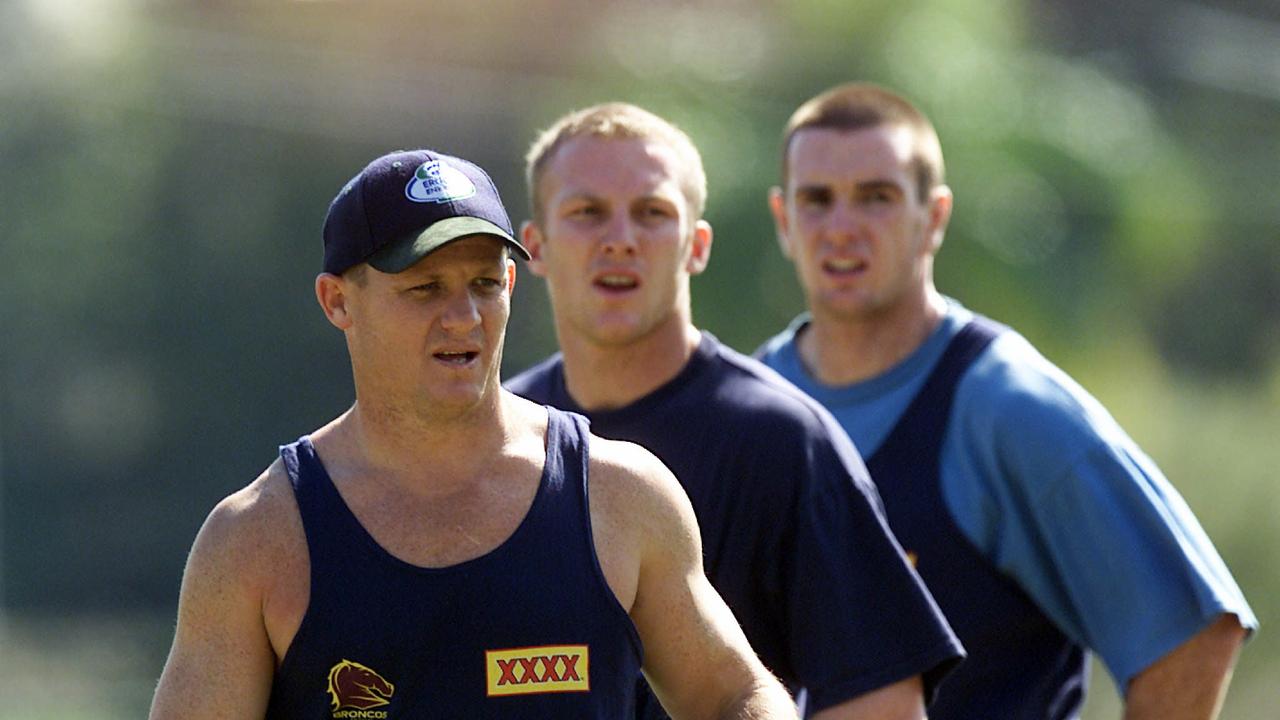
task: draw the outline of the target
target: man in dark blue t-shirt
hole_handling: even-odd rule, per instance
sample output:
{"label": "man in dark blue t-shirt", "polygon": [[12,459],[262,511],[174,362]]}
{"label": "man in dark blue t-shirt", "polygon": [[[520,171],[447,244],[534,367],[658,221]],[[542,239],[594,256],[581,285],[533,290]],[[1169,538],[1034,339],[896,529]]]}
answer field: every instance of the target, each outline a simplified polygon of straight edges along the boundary
{"label": "man in dark blue t-shirt", "polygon": [[[829,413],[759,363],[729,349],[691,323],[689,278],[706,268],[713,232],[702,216],[706,180],[697,150],[687,136],[668,122],[632,105],[608,104],[566,115],[536,140],[527,162],[533,219],[522,226],[522,238],[532,255],[530,269],[547,280],[561,353],[511,380],[508,388],[530,399],[588,415],[596,435],[640,443],[667,464],[687,491],[701,527],[708,576],[731,607],[760,658],[791,687],[808,689],[807,711],[820,718],[920,719],[937,683],[962,656],[961,647],[887,528],[879,499],[852,444]],[[642,717],[665,717],[647,693],[639,711]]]}

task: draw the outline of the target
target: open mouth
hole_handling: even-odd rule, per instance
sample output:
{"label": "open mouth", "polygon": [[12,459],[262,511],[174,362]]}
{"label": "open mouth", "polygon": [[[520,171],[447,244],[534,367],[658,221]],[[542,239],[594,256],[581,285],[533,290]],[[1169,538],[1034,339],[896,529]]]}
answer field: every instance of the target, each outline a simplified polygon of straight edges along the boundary
{"label": "open mouth", "polygon": [[478,357],[479,353],[474,351],[446,351],[432,354],[436,359],[447,364],[461,366],[465,366],[471,363]]}
{"label": "open mouth", "polygon": [[639,286],[639,281],[637,277],[631,274],[625,273],[605,273],[595,277],[593,284],[596,288],[602,290],[607,293],[624,293],[632,290]]}
{"label": "open mouth", "polygon": [[864,260],[853,258],[829,258],[824,261],[822,265],[824,272],[832,275],[841,276],[855,276],[865,271],[869,264]]}

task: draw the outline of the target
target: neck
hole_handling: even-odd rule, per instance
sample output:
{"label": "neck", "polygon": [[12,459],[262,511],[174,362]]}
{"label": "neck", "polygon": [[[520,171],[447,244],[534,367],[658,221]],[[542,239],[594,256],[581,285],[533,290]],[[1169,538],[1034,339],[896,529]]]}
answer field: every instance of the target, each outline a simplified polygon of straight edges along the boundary
{"label": "neck", "polygon": [[883,312],[855,317],[841,317],[814,309],[812,320],[797,340],[799,353],[807,370],[821,383],[834,386],[848,385],[878,376],[903,360],[920,347],[941,321],[946,311],[946,300],[931,286],[912,302],[899,304]]}
{"label": "neck", "polygon": [[313,435],[317,446],[324,446],[326,461],[355,476],[375,476],[421,492],[447,491],[470,482],[485,471],[502,452],[511,429],[511,410],[503,392],[499,391],[472,408],[454,415],[428,416],[416,415],[402,408],[359,399],[349,410]]}
{"label": "neck", "polygon": [[578,405],[588,411],[619,408],[638,400],[673,379],[685,366],[698,346],[702,336],[687,315],[678,314],[643,337],[626,343],[606,344],[595,342],[558,328],[568,391]]}

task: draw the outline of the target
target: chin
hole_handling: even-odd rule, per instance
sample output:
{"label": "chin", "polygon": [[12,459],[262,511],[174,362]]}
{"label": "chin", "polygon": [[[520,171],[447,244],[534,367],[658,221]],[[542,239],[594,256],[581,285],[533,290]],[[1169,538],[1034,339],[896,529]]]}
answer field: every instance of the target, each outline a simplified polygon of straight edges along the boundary
{"label": "chin", "polygon": [[447,387],[438,387],[426,390],[423,397],[432,408],[457,408],[464,409],[480,403],[485,397],[488,383],[480,382],[457,384]]}
{"label": "chin", "polygon": [[631,318],[620,318],[614,317],[606,319],[598,318],[578,326],[580,336],[592,344],[600,346],[608,346],[627,345],[644,336],[648,330],[638,320]]}

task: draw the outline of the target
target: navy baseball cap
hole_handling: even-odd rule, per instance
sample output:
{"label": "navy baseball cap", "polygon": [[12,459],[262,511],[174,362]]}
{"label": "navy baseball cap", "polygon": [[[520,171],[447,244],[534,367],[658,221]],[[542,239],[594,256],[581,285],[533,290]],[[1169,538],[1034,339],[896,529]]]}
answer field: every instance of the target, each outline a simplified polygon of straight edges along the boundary
{"label": "navy baseball cap", "polygon": [[346,184],[329,206],[323,228],[324,272],[338,274],[366,260],[374,269],[391,274],[404,271],[431,252],[456,239],[475,234],[488,234],[502,239],[518,254],[528,261],[530,253],[517,241],[495,185],[482,168],[469,161],[430,150],[395,151],[373,161]]}

